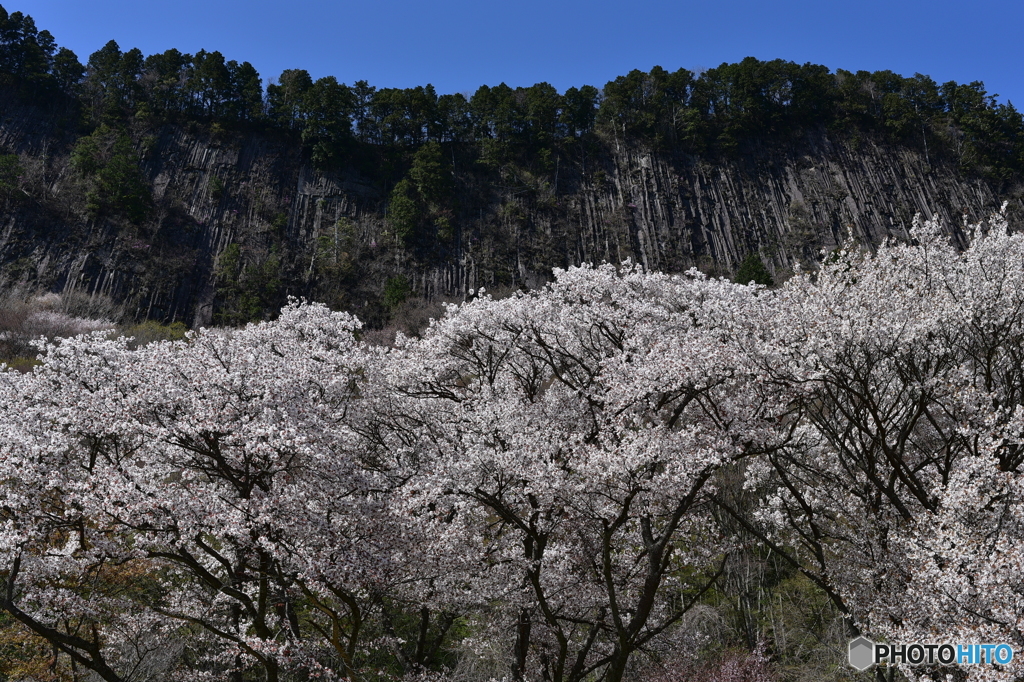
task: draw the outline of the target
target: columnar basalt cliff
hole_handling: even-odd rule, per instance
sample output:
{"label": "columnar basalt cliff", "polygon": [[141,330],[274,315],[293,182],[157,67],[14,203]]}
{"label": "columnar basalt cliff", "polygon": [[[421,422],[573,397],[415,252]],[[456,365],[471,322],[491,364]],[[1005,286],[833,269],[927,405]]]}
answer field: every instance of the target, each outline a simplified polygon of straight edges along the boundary
{"label": "columnar basalt cliff", "polygon": [[0,113],[0,146],[17,154],[22,168],[17,189],[0,197],[0,277],[5,284],[107,296],[125,304],[127,315],[202,325],[213,323],[219,283],[249,267],[250,279],[273,280],[273,296],[295,295],[329,299],[331,304],[379,318],[387,282],[401,281],[412,295],[459,298],[480,287],[532,287],[550,277],[552,268],[588,262],[633,260],[655,270],[682,271],[692,267],[729,276],[746,254],[757,251],[778,279],[850,238],[870,247],[889,237],[905,238],[913,215],[940,216],[956,236],[964,215],[975,221],[1014,197],[1012,189],[961,172],[951,160],[929,158],[919,150],[815,128],[781,142],[768,137],[745,144],[733,153],[702,158],[602,137],[560,149],[541,173],[510,164],[482,165],[466,145],[443,146],[454,182],[450,234],[412,241],[400,238],[388,213],[389,193],[401,172],[379,173],[371,169],[394,162],[365,144],[329,171],[318,170],[292,134],[263,129],[228,128],[200,123],[146,125],[137,121],[125,132],[139,158],[150,205],[138,220],[89,208],[87,181],[72,160],[79,136],[66,109],[8,103]]}

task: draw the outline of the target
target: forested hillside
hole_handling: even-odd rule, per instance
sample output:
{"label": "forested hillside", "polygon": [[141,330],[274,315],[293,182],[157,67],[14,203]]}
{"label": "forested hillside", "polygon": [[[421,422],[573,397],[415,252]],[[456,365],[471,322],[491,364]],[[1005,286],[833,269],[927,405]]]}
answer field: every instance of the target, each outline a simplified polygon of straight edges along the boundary
{"label": "forested hillside", "polygon": [[472,94],[437,94],[431,86],[397,89],[312,77],[302,69],[286,70],[266,86],[251,65],[214,52],[145,54],[110,42],[82,61],[21,13],[0,10],[0,276],[4,287],[109,298],[122,306],[125,319],[234,324],[273,316],[289,295],[303,295],[358,314],[372,326],[382,326],[418,299],[463,298],[471,289],[532,287],[549,279],[552,266],[629,259],[670,273],[696,266],[709,273],[729,275],[753,253],[780,282],[800,263],[807,264],[851,235],[872,246],[888,235],[905,238],[910,219],[918,211],[959,226],[961,214],[977,220],[1010,197],[1010,224],[1017,224],[1024,157],[1024,127],[1019,111],[990,97],[980,82],[939,84],[924,75],[835,71],[819,65],[749,59],[703,71],[633,71],[599,87],[585,85],[560,92],[545,82],[528,87],[482,86]]}

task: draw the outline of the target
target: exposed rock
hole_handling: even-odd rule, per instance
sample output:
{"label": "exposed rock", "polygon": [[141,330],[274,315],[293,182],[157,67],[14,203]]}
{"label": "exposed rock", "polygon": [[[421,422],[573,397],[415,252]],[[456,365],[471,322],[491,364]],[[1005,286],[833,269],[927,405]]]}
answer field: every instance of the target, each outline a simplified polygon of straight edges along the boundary
{"label": "exposed rock", "polygon": [[680,271],[693,267],[728,275],[750,250],[757,250],[777,279],[851,236],[870,247],[888,237],[905,238],[914,213],[941,216],[958,240],[962,215],[975,220],[997,209],[1003,197],[986,181],[962,176],[952,163],[926,159],[914,150],[838,141],[822,130],[807,134],[798,144],[765,142],[730,159],[711,161],[624,146],[607,145],[583,157],[559,156],[557,172],[540,177],[524,173],[456,169],[460,189],[454,245],[429,255],[411,253],[389,232],[385,212],[388,183],[365,178],[353,167],[325,174],[314,169],[294,139],[269,132],[213,134],[198,124],[132,131],[152,190],[154,209],[140,226],[112,216],[90,219],[83,210],[84,182],[69,164],[74,137],[60,112],[10,107],[0,113],[0,147],[18,152],[26,169],[20,194],[8,198],[0,216],[0,279],[6,284],[26,282],[53,290],[103,294],[125,303],[129,314],[203,325],[212,321],[217,259],[230,243],[241,244],[248,259],[264,258],[272,249],[283,249],[288,294],[311,295],[318,239],[336,240],[338,219],[347,219],[356,239],[352,252],[344,255],[357,264],[344,304],[358,311],[378,296],[388,276],[405,274],[415,292],[426,297],[458,296],[483,285],[534,286],[550,277],[551,268],[587,262],[634,260],[653,270]]}

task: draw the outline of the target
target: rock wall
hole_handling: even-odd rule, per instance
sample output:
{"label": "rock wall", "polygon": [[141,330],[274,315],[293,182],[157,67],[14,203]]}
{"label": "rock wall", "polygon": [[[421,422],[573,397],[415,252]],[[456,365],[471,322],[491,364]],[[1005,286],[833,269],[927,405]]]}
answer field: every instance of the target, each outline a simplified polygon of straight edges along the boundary
{"label": "rock wall", "polygon": [[197,124],[151,128],[138,124],[131,131],[152,189],[153,207],[148,219],[133,225],[115,216],[90,219],[84,212],[84,180],[70,167],[70,154],[76,135],[66,112],[9,106],[0,111],[0,151],[17,152],[24,170],[19,190],[0,198],[0,282],[7,286],[18,284],[107,296],[124,303],[129,315],[208,325],[214,307],[217,260],[229,244],[240,244],[249,261],[276,253],[285,265],[288,294],[315,295],[317,244],[335,242],[340,218],[355,233],[345,257],[355,264],[342,304],[356,311],[379,298],[387,278],[403,274],[419,295],[457,297],[481,286],[535,286],[550,277],[551,268],[589,262],[633,260],[649,268],[678,272],[693,267],[728,275],[749,251],[757,250],[778,278],[850,237],[871,246],[888,237],[905,238],[914,213],[942,217],[958,241],[962,215],[974,221],[996,209],[1005,197],[984,180],[962,176],[951,162],[927,158],[916,150],[838,141],[822,130],[784,143],[766,140],[730,158],[713,161],[598,140],[588,150],[568,149],[557,157],[554,171],[537,175],[513,169],[485,170],[454,155],[457,192],[455,242],[428,255],[408,250],[388,229],[385,200],[393,180],[372,180],[352,163],[339,172],[316,172],[293,138],[268,132],[221,131]]}
{"label": "rock wall", "polygon": [[[814,258],[822,248],[833,249],[850,237],[872,246],[889,237],[904,238],[916,212],[929,219],[937,214],[949,226],[960,226],[964,214],[975,220],[998,208],[999,199],[992,187],[980,180],[961,177],[951,165],[930,166],[921,154],[905,149],[886,149],[867,142],[855,150],[820,134],[806,139],[803,148],[785,150],[758,148],[741,159],[710,164],[696,159],[672,159],[649,153],[628,153],[615,156],[613,186],[603,190],[588,186],[577,199],[583,219],[576,254],[578,260],[613,259],[620,255],[632,255],[647,267],[675,270],[712,263],[730,271],[750,250],[758,250],[775,269],[789,269],[797,262]],[[612,241],[603,232],[617,220],[629,225],[631,254],[602,246]]]}

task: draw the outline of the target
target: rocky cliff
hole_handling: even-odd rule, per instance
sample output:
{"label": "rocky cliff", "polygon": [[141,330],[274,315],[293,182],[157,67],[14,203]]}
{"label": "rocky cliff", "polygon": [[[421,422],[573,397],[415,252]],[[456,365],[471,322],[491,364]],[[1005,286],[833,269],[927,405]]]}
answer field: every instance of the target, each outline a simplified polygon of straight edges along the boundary
{"label": "rocky cliff", "polygon": [[[107,296],[125,304],[127,315],[203,325],[214,319],[229,253],[236,274],[248,266],[251,279],[274,280],[275,294],[329,298],[331,304],[381,319],[386,283],[401,280],[411,293],[427,298],[460,297],[475,288],[534,286],[550,276],[551,268],[589,262],[633,260],[655,270],[680,271],[693,267],[728,276],[746,254],[756,250],[777,278],[851,237],[870,246],[888,237],[905,238],[914,213],[942,216],[957,238],[962,216],[977,220],[1011,198],[1014,222],[1020,224],[1015,192],[960,173],[955,163],[909,148],[891,148],[870,139],[813,129],[784,141],[763,139],[725,158],[699,158],[601,138],[563,148],[540,172],[511,164],[482,167],[470,150],[448,147],[455,183],[452,238],[439,248],[412,247],[397,237],[388,220],[387,198],[402,165],[364,148],[330,171],[316,170],[295,139],[281,133],[210,126],[134,123],[128,132],[152,200],[143,219],[87,211],[88,183],[70,161],[79,135],[70,111],[8,103],[0,107],[0,148],[18,154],[21,170],[17,189],[0,197],[0,278],[3,284]],[[395,171],[377,172],[375,164],[393,164]]]}

